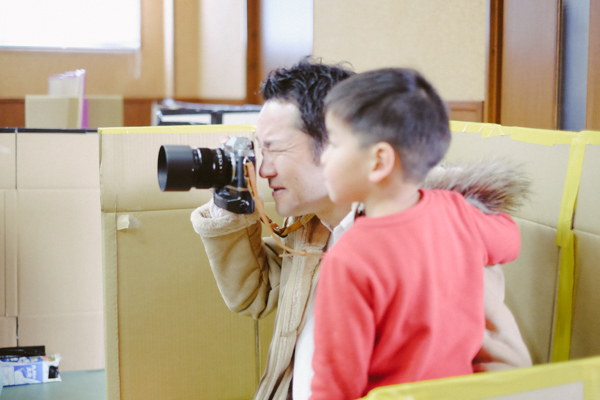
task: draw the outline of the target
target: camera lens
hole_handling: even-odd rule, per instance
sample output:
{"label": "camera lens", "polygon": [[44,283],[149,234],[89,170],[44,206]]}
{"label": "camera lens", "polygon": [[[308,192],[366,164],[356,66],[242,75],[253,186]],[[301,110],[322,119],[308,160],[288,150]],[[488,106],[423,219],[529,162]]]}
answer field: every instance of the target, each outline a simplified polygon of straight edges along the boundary
{"label": "camera lens", "polygon": [[158,160],[158,180],[161,191],[187,191],[193,187],[201,189],[215,187],[221,187],[229,183],[232,179],[231,162],[226,155],[221,149],[197,148],[192,150],[189,146],[179,145],[164,145],[160,148]]}

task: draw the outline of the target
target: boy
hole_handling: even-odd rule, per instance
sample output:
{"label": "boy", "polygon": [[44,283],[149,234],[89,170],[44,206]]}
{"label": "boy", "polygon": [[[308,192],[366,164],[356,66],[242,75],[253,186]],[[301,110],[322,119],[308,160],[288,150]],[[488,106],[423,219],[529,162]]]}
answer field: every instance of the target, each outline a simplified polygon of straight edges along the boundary
{"label": "boy", "polygon": [[430,84],[418,72],[407,69],[384,69],[356,75],[335,86],[326,98],[326,125],[330,141],[321,159],[330,199],[339,203],[363,202],[366,215],[357,219],[354,225],[324,257],[317,290],[315,309],[315,351],[313,362],[312,399],[354,399],[362,397],[375,387],[473,373],[472,361],[480,347],[485,327],[483,300],[483,266],[512,261],[518,256],[520,241],[518,227],[506,213],[486,215],[468,203],[461,195],[449,191],[420,189],[420,185],[431,168],[441,161],[450,143],[449,121],[444,103]]}

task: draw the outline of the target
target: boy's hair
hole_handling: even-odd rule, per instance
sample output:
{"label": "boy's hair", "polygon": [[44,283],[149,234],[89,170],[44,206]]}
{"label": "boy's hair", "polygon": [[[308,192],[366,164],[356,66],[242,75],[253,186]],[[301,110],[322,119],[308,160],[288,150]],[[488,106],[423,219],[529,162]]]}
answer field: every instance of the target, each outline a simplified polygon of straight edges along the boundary
{"label": "boy's hair", "polygon": [[327,65],[318,60],[314,60],[309,57],[304,57],[299,63],[289,68],[282,68],[271,71],[266,79],[261,85],[261,91],[264,100],[280,100],[292,103],[297,106],[300,112],[301,124],[298,128],[313,138],[313,154],[317,161],[322,151],[323,145],[327,140],[327,135],[324,122],[324,101],[327,94],[337,83],[355,74],[352,70],[346,69],[343,64],[333,65]]}
{"label": "boy's hair", "polygon": [[349,124],[352,132],[357,135],[361,147],[384,141],[390,144],[399,156],[404,172],[405,179],[422,182],[431,168],[441,161],[448,149],[451,137],[448,114],[445,104],[430,83],[415,70],[399,68],[388,68],[358,74],[337,85],[329,94],[325,101],[325,110]]}

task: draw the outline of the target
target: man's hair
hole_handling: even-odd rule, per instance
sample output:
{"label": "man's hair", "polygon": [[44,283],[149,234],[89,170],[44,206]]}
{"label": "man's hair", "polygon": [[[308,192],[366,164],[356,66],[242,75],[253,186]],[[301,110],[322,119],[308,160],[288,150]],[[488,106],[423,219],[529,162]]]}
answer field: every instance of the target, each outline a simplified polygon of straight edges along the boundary
{"label": "man's hair", "polygon": [[323,64],[320,59],[314,60],[309,57],[304,57],[299,63],[289,68],[282,68],[271,71],[266,79],[261,85],[261,90],[264,101],[279,100],[291,103],[298,107],[301,119],[298,128],[313,138],[313,154],[317,160],[321,153],[324,142],[328,141],[324,120],[324,99],[333,86],[355,74],[351,70],[346,68],[343,64],[331,65]]}
{"label": "man's hair", "polygon": [[388,68],[366,72],[356,75],[339,84],[330,92],[325,101],[325,111],[331,113],[348,124],[362,146],[368,146],[378,142],[387,142],[394,148],[400,159],[406,179],[418,182],[422,182],[431,168],[441,161],[448,149],[451,137],[448,114],[445,104],[430,83],[415,70],[399,68]]}

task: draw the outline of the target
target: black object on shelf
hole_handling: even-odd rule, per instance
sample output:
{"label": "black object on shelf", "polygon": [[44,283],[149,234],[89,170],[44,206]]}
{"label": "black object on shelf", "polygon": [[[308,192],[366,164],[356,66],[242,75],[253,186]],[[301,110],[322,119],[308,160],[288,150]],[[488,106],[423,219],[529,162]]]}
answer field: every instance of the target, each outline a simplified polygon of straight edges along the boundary
{"label": "black object on shelf", "polygon": [[0,348],[0,358],[13,357],[29,357],[42,356],[46,355],[45,346],[24,346],[22,347],[12,347]]}

